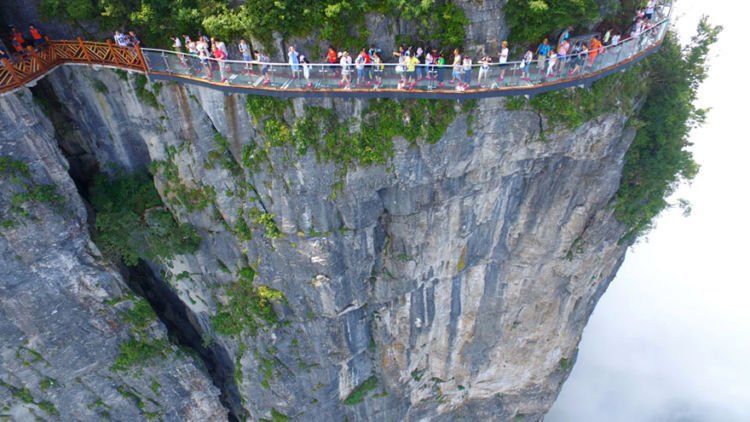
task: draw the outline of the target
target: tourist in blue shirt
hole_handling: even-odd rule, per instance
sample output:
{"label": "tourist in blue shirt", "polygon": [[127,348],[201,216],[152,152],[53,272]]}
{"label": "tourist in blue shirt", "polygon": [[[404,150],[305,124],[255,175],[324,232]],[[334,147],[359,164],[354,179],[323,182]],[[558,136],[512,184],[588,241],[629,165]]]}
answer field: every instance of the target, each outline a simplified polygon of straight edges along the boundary
{"label": "tourist in blue shirt", "polygon": [[540,71],[544,69],[546,63],[546,59],[548,55],[551,50],[551,46],[549,45],[549,41],[546,37],[538,47],[536,51],[538,58],[537,66]]}
{"label": "tourist in blue shirt", "polygon": [[571,26],[562,32],[562,33],[559,38],[558,43],[558,47],[565,41],[567,41],[571,36],[572,30],[573,32],[573,27]]}
{"label": "tourist in blue shirt", "polygon": [[290,45],[288,54],[289,64],[291,65],[292,79],[296,79],[300,70],[299,65],[299,54],[296,52],[294,47]]}

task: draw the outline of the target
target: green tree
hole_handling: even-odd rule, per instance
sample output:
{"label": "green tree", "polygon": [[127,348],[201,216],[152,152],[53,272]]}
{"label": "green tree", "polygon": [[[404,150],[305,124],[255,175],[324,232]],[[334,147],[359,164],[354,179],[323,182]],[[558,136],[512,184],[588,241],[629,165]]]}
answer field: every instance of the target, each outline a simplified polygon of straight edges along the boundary
{"label": "green tree", "polygon": [[634,140],[626,155],[621,185],[617,194],[616,215],[629,229],[626,239],[631,240],[650,229],[654,218],[669,205],[668,198],[682,182],[694,178],[699,169],[689,149],[690,145],[689,136],[691,130],[704,122],[707,110],[698,108],[694,104],[699,86],[707,77],[709,47],[715,43],[722,27],[710,25],[706,17],[700,20],[696,34],[687,46],[681,48],[674,34],[668,34],[660,52],[647,61],[650,88],[643,106],[638,113],[640,127]]}
{"label": "green tree", "polygon": [[97,177],[91,191],[91,202],[96,211],[95,232],[94,239],[104,255],[115,262],[121,259],[128,265],[136,265],[139,259],[168,259],[177,254],[194,252],[200,244],[200,238],[191,226],[176,222],[169,211],[165,209],[150,177],[144,172],[110,178],[103,176]]}
{"label": "green tree", "polygon": [[572,25],[581,25],[596,19],[599,15],[599,8],[594,0],[509,0],[503,10],[510,27],[510,40],[517,42],[536,42],[551,33]]}

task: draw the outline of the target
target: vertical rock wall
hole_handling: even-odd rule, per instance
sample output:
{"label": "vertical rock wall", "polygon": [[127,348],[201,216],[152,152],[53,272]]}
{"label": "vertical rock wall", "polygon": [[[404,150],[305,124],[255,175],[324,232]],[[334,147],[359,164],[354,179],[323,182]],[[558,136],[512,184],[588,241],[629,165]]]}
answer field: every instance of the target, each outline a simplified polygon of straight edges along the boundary
{"label": "vertical rock wall", "polygon": [[[251,420],[281,414],[302,420],[491,419],[539,419],[551,405],[572,364],[584,324],[623,259],[626,246],[617,244],[624,231],[612,214],[610,204],[618,187],[623,156],[632,138],[624,115],[612,113],[572,131],[549,127],[542,117],[530,111],[507,112],[501,99],[482,100],[470,115],[459,114],[438,143],[395,141],[394,155],[387,165],[349,168],[340,190],[336,190],[341,165],[317,160],[312,151],[301,157],[290,147],[274,147],[258,169],[234,171],[216,162],[217,153],[240,164],[244,146],[266,142],[258,126],[245,110],[245,96],[171,84],[158,89],[159,110],[142,103],[134,93],[132,76],[125,81],[110,71],[62,68],[45,81],[64,107],[81,137],[82,146],[104,167],[133,168],[150,160],[166,160],[177,169],[177,181],[158,171],[155,182],[163,193],[175,181],[189,188],[216,192],[206,209],[189,209],[164,195],[179,218],[196,226],[204,239],[200,251],[171,261],[165,277],[198,319],[197,324],[232,354],[239,370],[236,380]],[[236,338],[213,334],[210,318],[227,299],[226,288],[236,282],[239,269],[251,266],[258,272],[254,283],[283,291],[286,300],[276,305],[280,323]],[[272,214],[283,236],[271,240],[256,226],[250,241],[236,232],[239,215],[260,207]],[[359,115],[366,101],[296,101],[284,114],[289,123],[301,118],[309,104],[333,107],[341,118]],[[250,184],[257,193],[251,201],[237,193]],[[216,132],[228,140],[228,151],[216,143]],[[100,82],[107,87],[106,95],[95,88]],[[540,140],[540,130],[546,130],[546,141]]]}
{"label": "vertical rock wall", "polygon": [[[0,414],[14,420],[101,420],[108,417],[117,420],[141,420],[147,417],[169,420],[190,420],[199,421],[225,419],[226,412],[217,399],[218,392],[201,368],[201,363],[174,347],[167,347],[165,358],[158,362],[147,362],[136,371],[117,371],[112,369],[121,343],[128,338],[129,325],[123,316],[133,303],[118,271],[102,260],[88,233],[86,210],[67,171],[68,164],[58,147],[53,128],[27,90],[0,98],[0,156],[4,160],[1,173],[0,210],[2,222],[0,229],[0,387]],[[61,200],[29,199],[29,191],[49,185]],[[167,331],[155,320],[147,325],[144,335],[156,339],[164,339]],[[11,163],[23,163],[29,171],[13,171]]]}

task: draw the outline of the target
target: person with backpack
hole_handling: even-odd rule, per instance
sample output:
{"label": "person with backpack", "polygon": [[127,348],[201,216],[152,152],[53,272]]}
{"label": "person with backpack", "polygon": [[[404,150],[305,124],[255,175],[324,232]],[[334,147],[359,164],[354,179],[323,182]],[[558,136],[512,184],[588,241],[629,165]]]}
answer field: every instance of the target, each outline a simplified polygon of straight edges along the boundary
{"label": "person with backpack", "polygon": [[573,68],[568,72],[568,76],[574,76],[578,74],[585,66],[586,61],[588,53],[588,50],[584,42],[578,42],[575,46],[572,51],[572,55],[571,60],[573,64]]}
{"label": "person with backpack", "polygon": [[546,60],[552,47],[549,43],[549,41],[546,37],[540,45],[537,48],[536,52],[538,60],[537,61],[537,67],[540,74],[545,70],[545,66]]}

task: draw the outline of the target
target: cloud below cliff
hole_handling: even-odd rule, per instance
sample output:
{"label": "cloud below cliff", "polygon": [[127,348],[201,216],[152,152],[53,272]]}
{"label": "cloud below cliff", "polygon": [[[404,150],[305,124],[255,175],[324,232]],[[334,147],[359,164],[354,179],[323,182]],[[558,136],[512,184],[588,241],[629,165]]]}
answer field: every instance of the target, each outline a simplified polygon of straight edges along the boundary
{"label": "cloud below cliff", "polygon": [[689,199],[693,206],[693,214],[685,219],[677,208],[665,213],[648,239],[633,248],[616,279],[597,307],[584,333],[578,361],[557,402],[548,416],[547,421],[750,421],[750,278],[747,267],[748,240],[750,236],[747,161],[750,150],[745,128],[746,108],[740,102],[750,97],[747,87],[738,87],[735,81],[742,80],[744,68],[736,61],[744,49],[744,20],[750,7],[732,0],[717,0],[708,5],[701,0],[681,0],[676,9],[682,16],[677,26],[683,39],[691,34],[701,12],[710,13],[713,22],[725,26],[715,53],[710,76],[701,92],[701,105],[713,107],[707,125],[693,133],[694,155],[703,168],[694,183],[682,189],[676,197]]}

